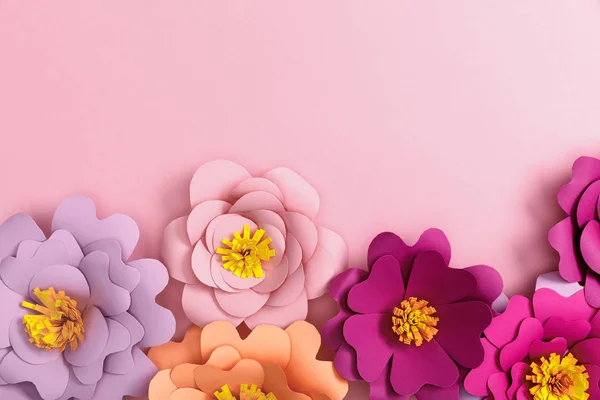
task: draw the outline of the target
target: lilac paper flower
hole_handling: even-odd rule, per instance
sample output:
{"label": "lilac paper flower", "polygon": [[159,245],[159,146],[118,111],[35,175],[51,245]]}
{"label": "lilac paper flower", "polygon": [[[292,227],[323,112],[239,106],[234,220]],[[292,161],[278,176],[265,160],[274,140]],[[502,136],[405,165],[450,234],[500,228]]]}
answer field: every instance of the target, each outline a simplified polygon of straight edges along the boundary
{"label": "lilac paper flower", "polygon": [[330,293],[340,305],[340,313],[323,327],[324,344],[336,352],[334,363],[341,376],[349,380],[367,380],[370,384],[372,400],[407,399],[414,394],[418,400],[458,399],[460,378],[466,370],[479,366],[485,357],[480,335],[491,322],[493,313],[491,306],[502,293],[503,286],[501,276],[491,267],[480,265],[461,270],[448,267],[450,259],[450,245],[442,231],[431,229],[424,233],[416,244],[410,248],[394,233],[382,233],[373,240],[368,251],[368,271],[351,269],[337,276],[330,285]]}
{"label": "lilac paper flower", "polygon": [[48,239],[28,214],[13,215],[0,226],[0,398],[15,400],[27,399],[62,400],[101,400],[120,399],[125,395],[144,395],[151,379],[158,370],[139,348],[163,344],[171,338],[175,328],[173,314],[155,303],[155,297],[167,285],[168,275],[164,266],[155,259],[142,259],[126,263],[138,241],[139,231],[134,221],[125,215],[114,215],[102,220],[97,220],[95,205],[91,199],[75,195],[63,201],[55,212],[52,223],[52,234]]}
{"label": "lilac paper flower", "polygon": [[569,282],[584,282],[585,299],[593,307],[600,308],[600,164],[600,160],[589,157],[580,157],[573,165],[571,181],[560,189],[558,196],[558,201],[561,207],[569,216],[552,228],[549,234],[549,241],[553,248],[557,250],[560,256],[559,269],[561,277]]}

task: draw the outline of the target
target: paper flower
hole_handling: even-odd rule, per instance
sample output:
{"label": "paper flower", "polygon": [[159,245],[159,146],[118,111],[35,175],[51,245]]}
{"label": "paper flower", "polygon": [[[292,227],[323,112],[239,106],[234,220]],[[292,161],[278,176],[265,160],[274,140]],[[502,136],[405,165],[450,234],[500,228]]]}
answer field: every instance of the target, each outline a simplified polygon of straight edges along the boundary
{"label": "paper flower", "polygon": [[600,160],[589,157],[580,157],[573,165],[571,181],[560,189],[558,196],[558,201],[561,207],[569,216],[553,227],[549,234],[549,242],[558,252],[560,256],[559,269],[561,276],[569,282],[584,282],[585,287],[584,291],[586,299],[590,305],[600,309],[600,222],[599,218],[600,210]]}
{"label": "paper flower", "polygon": [[117,214],[102,220],[97,220],[95,205],[91,199],[75,195],[62,202],[52,218],[52,235],[48,239],[28,214],[17,214],[5,221],[0,228],[0,399],[23,400],[68,400],[102,400],[121,399],[125,394],[142,395],[146,393],[148,383],[157,370],[139,348],[162,344],[172,337],[175,327],[173,314],[155,303],[155,296],[167,285],[168,275],[164,266],[155,259],[142,259],[126,263],[138,241],[139,233],[137,225],[129,217]]}
{"label": "paper flower", "polygon": [[365,380],[370,382],[371,400],[406,399],[415,394],[418,400],[458,399],[459,387],[459,375],[464,369],[477,367],[483,360],[484,351],[479,337],[492,320],[492,303],[502,294],[502,279],[493,268],[481,265],[462,269],[449,268],[450,244],[442,231],[431,229],[423,233],[416,245],[409,247],[394,233],[382,233],[373,240],[368,251],[368,270],[350,269],[337,276],[330,285],[330,294],[340,305],[340,313],[322,328],[325,345],[336,352],[334,363],[340,374],[348,380]]}
{"label": "paper flower", "polygon": [[244,321],[251,328],[261,324],[269,324],[284,327],[295,321],[305,319],[307,314],[307,300],[323,296],[330,279],[344,268],[347,262],[347,254],[344,242],[336,233],[322,227],[316,228],[314,221],[319,205],[319,197],[315,189],[293,171],[285,168],[276,168],[259,177],[253,177],[242,167],[232,162],[219,160],[207,163],[198,169],[190,184],[191,214],[172,221],[166,229],[163,255],[171,277],[186,284],[183,293],[182,304],[186,315],[195,325],[204,326],[215,320],[226,320],[237,326]]}
{"label": "paper flower", "polygon": [[255,328],[246,339],[241,339],[235,327],[227,321],[212,323],[203,328],[195,326],[190,327],[181,343],[172,342],[150,349],[149,356],[160,370],[150,383],[149,400],[173,400],[177,399],[202,400],[214,399],[223,400],[341,400],[347,394],[348,384],[336,372],[331,362],[319,361],[315,358],[322,340],[316,328],[304,321],[294,323],[286,329],[268,325],[261,325]]}
{"label": "paper flower", "polygon": [[482,340],[485,351],[485,359],[482,365],[471,371],[465,380],[465,388],[469,393],[489,399],[524,400],[591,400],[600,399],[600,313],[586,303],[582,287],[575,283],[565,283],[556,272],[540,276],[533,301],[521,296],[516,296],[511,299],[505,312],[495,318],[485,332],[485,336]]}

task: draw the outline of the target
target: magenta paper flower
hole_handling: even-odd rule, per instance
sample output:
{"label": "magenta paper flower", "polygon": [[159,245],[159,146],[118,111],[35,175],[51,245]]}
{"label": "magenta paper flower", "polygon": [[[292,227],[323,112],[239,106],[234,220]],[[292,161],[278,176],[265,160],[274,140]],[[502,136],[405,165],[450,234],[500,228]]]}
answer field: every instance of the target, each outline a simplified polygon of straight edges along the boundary
{"label": "magenta paper flower", "polygon": [[340,236],[328,229],[315,226],[314,220],[319,207],[319,197],[315,189],[296,173],[286,168],[276,168],[259,177],[253,177],[241,166],[232,162],[220,160],[207,163],[198,169],[190,183],[191,214],[172,221],[166,229],[163,255],[172,278],[184,283],[182,303],[185,314],[195,325],[204,326],[213,321],[221,320],[228,321],[236,326],[244,321],[251,329],[262,323],[285,327],[307,316],[308,300],[322,296],[325,292],[330,280],[346,266],[347,260],[346,246]]}
{"label": "magenta paper flower", "polygon": [[408,399],[414,394],[418,400],[458,399],[461,372],[476,367],[483,361],[484,349],[479,336],[491,322],[493,313],[491,306],[502,293],[503,285],[501,277],[493,268],[481,265],[462,269],[449,268],[450,245],[444,233],[434,228],[424,233],[413,247],[408,246],[395,234],[386,232],[379,235],[372,241],[368,251],[368,270],[350,269],[337,276],[330,285],[330,294],[340,305],[340,313],[323,327],[323,340],[328,347],[336,352],[334,363],[340,375],[349,380],[364,380],[370,383],[371,400]]}
{"label": "magenta paper flower", "polygon": [[559,269],[561,276],[569,282],[584,282],[584,288],[585,297],[589,304],[600,309],[600,160],[589,157],[580,157],[573,165],[571,181],[560,189],[558,196],[558,203],[569,216],[552,228],[549,234],[549,242],[558,252],[560,256]]}
{"label": "magenta paper flower", "polygon": [[139,348],[163,344],[171,338],[175,329],[175,321],[171,312],[157,305],[154,298],[168,283],[168,273],[158,260],[143,259],[126,263],[139,239],[139,229],[128,216],[117,214],[98,221],[94,202],[87,197],[73,196],[63,201],[55,212],[52,222],[52,234],[48,239],[28,214],[17,214],[6,220],[0,227],[0,399],[21,400],[68,400],[120,400],[125,395],[145,395],[150,380],[158,370]]}
{"label": "magenta paper flower", "polygon": [[533,301],[521,296],[512,297],[505,312],[495,318],[482,339],[485,352],[485,359],[481,366],[471,371],[465,379],[465,388],[471,394],[484,397],[489,400],[593,400],[600,399],[600,315],[596,309],[587,305],[581,285],[563,282],[558,273],[549,273],[539,277]]}

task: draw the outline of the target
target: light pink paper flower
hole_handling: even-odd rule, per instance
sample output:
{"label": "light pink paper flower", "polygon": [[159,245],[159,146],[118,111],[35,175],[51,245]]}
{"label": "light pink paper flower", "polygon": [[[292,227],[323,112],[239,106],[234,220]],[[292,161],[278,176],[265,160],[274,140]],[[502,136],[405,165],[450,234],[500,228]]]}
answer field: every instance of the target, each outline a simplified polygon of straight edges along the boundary
{"label": "light pink paper flower", "polygon": [[319,197],[314,188],[296,173],[286,168],[276,168],[259,177],[253,177],[241,166],[230,161],[218,160],[203,165],[196,172],[190,184],[191,213],[175,220],[166,227],[163,254],[165,262],[172,278],[184,283],[182,303],[185,314],[195,325],[204,326],[216,320],[228,321],[237,326],[244,321],[251,328],[263,323],[285,327],[296,321],[306,319],[309,300],[325,295],[330,279],[343,270],[347,263],[346,245],[339,235],[328,229],[315,226],[314,222],[319,206]]}

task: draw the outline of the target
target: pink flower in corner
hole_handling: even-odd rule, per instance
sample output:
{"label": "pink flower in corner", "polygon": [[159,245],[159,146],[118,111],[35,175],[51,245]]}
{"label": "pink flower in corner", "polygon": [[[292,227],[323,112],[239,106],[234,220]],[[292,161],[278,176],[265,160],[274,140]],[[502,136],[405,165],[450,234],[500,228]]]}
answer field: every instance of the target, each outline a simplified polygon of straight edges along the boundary
{"label": "pink flower in corner", "polygon": [[324,295],[331,278],[345,268],[347,261],[346,245],[340,236],[328,229],[315,226],[314,222],[319,206],[319,197],[314,188],[296,173],[286,168],[276,168],[259,177],[253,177],[241,166],[230,161],[218,160],[203,165],[195,172],[190,185],[191,213],[175,220],[166,227],[163,256],[171,277],[185,284],[182,299],[183,311],[195,325],[204,326],[216,320],[228,321],[237,326],[244,321],[251,328],[263,323],[285,327],[296,321],[307,318],[308,300]]}

